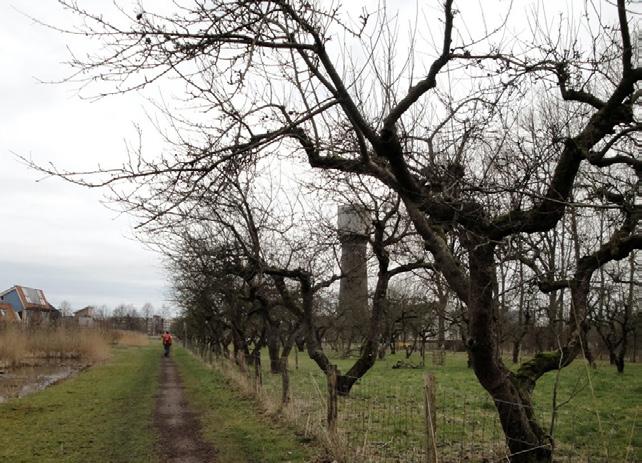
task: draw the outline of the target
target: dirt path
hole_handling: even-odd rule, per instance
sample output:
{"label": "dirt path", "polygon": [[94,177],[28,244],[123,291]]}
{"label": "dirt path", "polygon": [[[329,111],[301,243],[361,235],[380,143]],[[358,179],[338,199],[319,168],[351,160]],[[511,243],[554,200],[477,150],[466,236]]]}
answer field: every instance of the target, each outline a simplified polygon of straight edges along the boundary
{"label": "dirt path", "polygon": [[183,386],[174,361],[171,357],[167,358],[162,357],[160,384],[159,394],[156,403],[154,418],[154,424],[160,436],[160,449],[161,461],[167,463],[208,463],[216,461],[216,451],[202,439],[200,427],[195,415],[189,408],[186,399]]}

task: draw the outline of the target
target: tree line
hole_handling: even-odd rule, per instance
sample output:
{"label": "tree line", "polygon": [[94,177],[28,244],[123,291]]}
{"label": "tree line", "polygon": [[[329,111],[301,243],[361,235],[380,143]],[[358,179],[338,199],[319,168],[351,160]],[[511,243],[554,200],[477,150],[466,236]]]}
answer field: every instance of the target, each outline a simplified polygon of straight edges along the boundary
{"label": "tree line", "polygon": [[[149,6],[123,7],[111,18],[72,2],[60,2],[81,21],[66,31],[84,35],[103,44],[94,54],[71,57],[72,79],[103,95],[165,88],[181,95],[176,101],[160,100],[155,107],[168,123],[160,128],[168,147],[160,154],[133,148],[125,165],[89,172],[40,169],[83,185],[108,187],[114,200],[140,219],[141,237],[165,253],[190,330],[216,349],[247,355],[266,345],[274,372],[298,343],[324,372],[330,368],[326,346],[338,338],[343,349],[357,353],[355,362],[336,384],[346,394],[359,376],[365,374],[400,323],[414,326],[411,340],[444,339],[455,324],[478,381],[493,398],[514,462],[551,462],[555,442],[534,414],[532,393],[542,375],[567,366],[580,355],[592,359],[587,336],[594,326],[620,370],[639,317],[639,277],[635,251],[642,247],[640,230],[639,87],[642,71],[637,60],[634,2],[577,2],[579,16],[548,14],[543,3],[525,9],[490,2],[477,6],[446,0],[412,12],[408,23],[387,4],[358,12],[323,2],[213,0],[209,2],[185,1],[165,10]],[[332,289],[347,270],[337,268],[338,241],[329,204],[357,204],[367,210],[372,295],[363,320],[342,320]],[[535,354],[523,361],[519,354],[525,338],[543,328]],[[511,369],[502,358],[502,343],[511,342],[517,366]],[[393,294],[419,294],[395,305]]]}

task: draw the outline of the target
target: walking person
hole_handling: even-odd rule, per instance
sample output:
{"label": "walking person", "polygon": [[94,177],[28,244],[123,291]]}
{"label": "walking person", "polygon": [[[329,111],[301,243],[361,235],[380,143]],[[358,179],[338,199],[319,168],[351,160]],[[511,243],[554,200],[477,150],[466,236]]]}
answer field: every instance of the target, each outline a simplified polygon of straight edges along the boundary
{"label": "walking person", "polygon": [[162,336],[162,342],[164,350],[164,355],[165,357],[169,357],[170,349],[172,342],[172,337],[169,331],[165,331],[165,332]]}

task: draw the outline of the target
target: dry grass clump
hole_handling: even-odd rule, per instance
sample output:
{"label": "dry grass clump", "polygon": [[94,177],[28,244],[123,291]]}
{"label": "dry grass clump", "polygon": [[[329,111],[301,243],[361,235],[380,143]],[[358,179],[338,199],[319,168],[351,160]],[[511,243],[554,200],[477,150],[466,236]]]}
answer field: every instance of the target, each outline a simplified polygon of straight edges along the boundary
{"label": "dry grass clump", "polygon": [[112,343],[126,346],[139,347],[143,347],[149,345],[149,337],[145,334],[136,331],[122,330],[112,330]]}
{"label": "dry grass clump", "polygon": [[64,359],[68,358],[79,359],[95,362],[108,358],[110,350],[109,336],[106,331],[96,329],[76,327],[30,326],[13,323],[0,326],[0,363],[7,365],[17,365],[25,363],[31,363],[38,359]]}
{"label": "dry grass clump", "polygon": [[253,376],[254,372],[254,366],[245,364],[245,371],[241,371],[236,363],[223,357],[216,359],[201,357],[204,362],[224,376],[226,380],[234,384],[236,390],[245,396],[254,398],[263,412],[272,417],[291,426],[306,438],[315,438],[331,456],[333,461],[344,462],[348,461],[363,462],[372,462],[367,456],[351,458],[346,457],[354,454],[345,436],[337,433],[333,434],[329,433],[326,427],[321,425],[324,421],[324,398],[320,389],[315,394],[319,399],[316,408],[311,409],[312,398],[308,397],[306,401],[299,397],[292,396],[287,405],[282,404],[280,398],[267,392],[265,388],[259,386]]}
{"label": "dry grass clump", "polygon": [[28,356],[29,352],[27,338],[18,330],[5,326],[0,325],[0,365],[4,364],[13,365],[20,363],[20,360]]}

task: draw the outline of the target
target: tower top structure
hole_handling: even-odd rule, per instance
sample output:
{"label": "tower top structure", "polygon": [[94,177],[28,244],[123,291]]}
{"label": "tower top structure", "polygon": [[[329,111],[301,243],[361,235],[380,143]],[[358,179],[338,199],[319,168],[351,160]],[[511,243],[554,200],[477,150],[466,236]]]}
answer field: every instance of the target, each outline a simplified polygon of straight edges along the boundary
{"label": "tower top structure", "polygon": [[338,233],[340,238],[347,237],[363,237],[367,236],[369,227],[368,213],[364,206],[351,204],[338,205],[338,214],[337,225]]}

